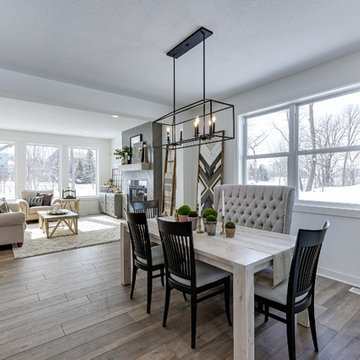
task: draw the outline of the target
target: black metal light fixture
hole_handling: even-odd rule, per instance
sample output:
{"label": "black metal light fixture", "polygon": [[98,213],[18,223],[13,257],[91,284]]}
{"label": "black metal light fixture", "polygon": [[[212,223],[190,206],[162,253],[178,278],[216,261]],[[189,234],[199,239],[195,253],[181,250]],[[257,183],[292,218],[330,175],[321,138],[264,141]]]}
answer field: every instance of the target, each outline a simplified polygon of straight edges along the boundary
{"label": "black metal light fixture", "polygon": [[[166,127],[166,142],[159,147],[168,149],[183,148],[233,139],[235,138],[235,116],[234,105],[212,99],[206,99],[205,92],[205,40],[214,33],[203,26],[167,53],[167,55],[173,58],[173,111],[154,121],[154,122]],[[175,69],[175,64],[176,60],[200,43],[204,44],[202,53],[203,63],[203,98],[188,105],[176,109],[175,84],[176,84]],[[190,136],[186,136],[183,127],[192,123],[193,129]],[[220,127],[226,123],[226,132]],[[228,130],[232,126],[232,132]]]}

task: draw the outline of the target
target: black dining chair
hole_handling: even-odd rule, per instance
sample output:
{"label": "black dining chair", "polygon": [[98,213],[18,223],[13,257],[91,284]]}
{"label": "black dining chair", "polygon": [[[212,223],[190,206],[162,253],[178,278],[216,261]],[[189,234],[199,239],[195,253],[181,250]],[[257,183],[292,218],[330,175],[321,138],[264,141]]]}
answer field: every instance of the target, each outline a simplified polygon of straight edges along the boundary
{"label": "black dining chair", "polygon": [[133,201],[131,204],[135,213],[140,213],[142,212],[146,214],[146,218],[155,218],[155,217],[160,215],[159,205],[159,201],[157,200],[152,200],[148,201]]}
{"label": "black dining chair", "polygon": [[[130,234],[132,248],[133,268],[130,299],[133,299],[134,289],[135,287],[137,270],[141,269],[147,272],[147,313],[150,313],[151,308],[152,288],[152,279],[154,278],[161,277],[161,282],[164,287],[164,264],[163,253],[161,245],[151,247],[146,216],[145,213],[127,213],[127,221]],[[153,271],[160,271],[158,275],[153,275]]]}
{"label": "black dining chair", "polygon": [[[289,359],[293,360],[296,359],[295,344],[295,314],[299,313],[308,308],[308,312],[312,337],[314,345],[315,351],[318,352],[314,307],[315,282],[319,256],[326,232],[330,226],[330,222],[326,221],[322,229],[318,230],[309,230],[299,229],[293,257],[290,270],[289,278],[279,285],[272,289],[256,284],[254,289],[255,295],[255,299],[258,304],[256,310],[257,312],[265,314],[265,322],[267,322],[269,316],[286,324],[287,328],[287,336]],[[286,314],[285,319],[269,312],[269,308],[273,308]]]}
{"label": "black dining chair", "polygon": [[[165,327],[169,308],[171,290],[175,289],[191,296],[191,346],[194,350],[196,339],[196,328],[197,304],[202,301],[219,294],[224,293],[226,314],[228,321],[231,327],[230,308],[230,273],[200,261],[195,261],[192,227],[191,222],[174,222],[158,219],[158,226],[164,253],[166,276],[166,289],[165,304],[163,320],[163,327]],[[203,292],[221,286],[222,287],[199,298],[198,295]]]}

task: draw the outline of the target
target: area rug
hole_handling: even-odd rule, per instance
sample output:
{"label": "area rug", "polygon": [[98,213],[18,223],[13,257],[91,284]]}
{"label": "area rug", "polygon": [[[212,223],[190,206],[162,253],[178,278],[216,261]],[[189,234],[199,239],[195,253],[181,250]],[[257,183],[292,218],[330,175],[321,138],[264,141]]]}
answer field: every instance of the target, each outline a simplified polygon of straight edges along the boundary
{"label": "area rug", "polygon": [[47,239],[46,236],[39,227],[38,223],[28,224],[26,229],[24,242],[22,247],[13,246],[14,258],[24,258],[53,253],[79,248],[114,242],[120,240],[120,226],[121,220],[117,220],[105,215],[98,215],[84,216],[79,218],[78,225],[78,235],[73,235],[63,236],[69,233],[69,229],[65,227],[57,229],[54,238]]}

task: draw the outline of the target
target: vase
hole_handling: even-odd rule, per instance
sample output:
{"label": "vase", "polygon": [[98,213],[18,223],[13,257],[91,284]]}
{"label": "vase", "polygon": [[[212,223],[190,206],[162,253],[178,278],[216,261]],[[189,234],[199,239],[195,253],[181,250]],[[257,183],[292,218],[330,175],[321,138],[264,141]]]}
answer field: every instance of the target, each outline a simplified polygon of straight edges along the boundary
{"label": "vase", "polygon": [[129,153],[125,153],[125,164],[129,164],[128,159],[129,159],[128,154]]}
{"label": "vase", "polygon": [[225,228],[226,237],[232,238],[233,237],[234,237],[236,229],[237,228]]}
{"label": "vase", "polygon": [[214,236],[216,233],[216,229],[217,221],[206,221],[205,225],[205,229],[208,235],[210,236]]}
{"label": "vase", "polygon": [[188,216],[186,215],[182,215],[178,214],[179,223],[180,222],[187,222],[188,220]]}
{"label": "vase", "polygon": [[188,220],[192,222],[192,231],[195,231],[196,229],[198,217],[188,217]]}

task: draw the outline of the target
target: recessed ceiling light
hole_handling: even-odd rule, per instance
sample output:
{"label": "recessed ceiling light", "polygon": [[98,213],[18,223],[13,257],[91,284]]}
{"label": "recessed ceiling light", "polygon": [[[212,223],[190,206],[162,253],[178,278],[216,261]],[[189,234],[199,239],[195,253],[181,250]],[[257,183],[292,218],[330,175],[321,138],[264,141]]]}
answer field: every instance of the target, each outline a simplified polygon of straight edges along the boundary
{"label": "recessed ceiling light", "polygon": [[115,118],[119,118],[119,115],[113,114],[112,117]]}
{"label": "recessed ceiling light", "polygon": [[91,132],[89,130],[85,130],[85,133],[89,134]]}

